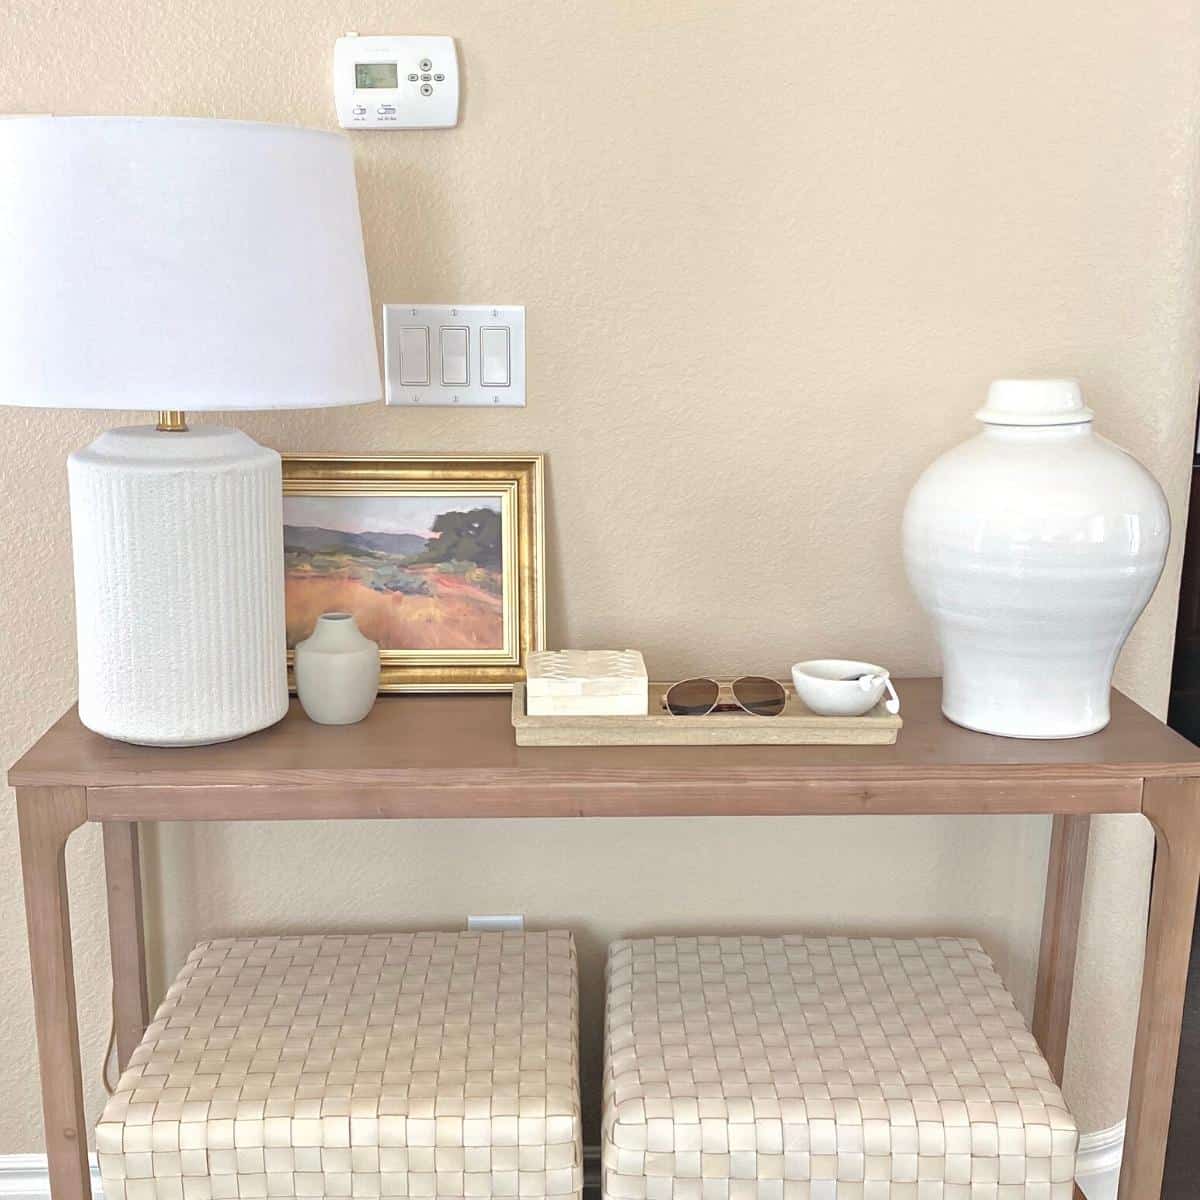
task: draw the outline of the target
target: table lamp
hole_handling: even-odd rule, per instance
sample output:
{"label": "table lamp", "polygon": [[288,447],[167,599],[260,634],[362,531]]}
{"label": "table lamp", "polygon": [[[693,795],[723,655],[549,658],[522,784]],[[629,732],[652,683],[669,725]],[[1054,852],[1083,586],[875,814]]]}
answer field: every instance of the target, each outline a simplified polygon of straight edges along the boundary
{"label": "table lamp", "polygon": [[188,425],[184,412],[310,408],[377,401],[381,388],[351,149],[341,134],[264,124],[205,119],[29,117],[0,121],[0,403],[43,407],[158,411],[158,423],[114,428],[69,458],[81,722],[106,737],[150,745],[195,745],[233,739],[275,723],[287,710],[280,456],[227,425]]}

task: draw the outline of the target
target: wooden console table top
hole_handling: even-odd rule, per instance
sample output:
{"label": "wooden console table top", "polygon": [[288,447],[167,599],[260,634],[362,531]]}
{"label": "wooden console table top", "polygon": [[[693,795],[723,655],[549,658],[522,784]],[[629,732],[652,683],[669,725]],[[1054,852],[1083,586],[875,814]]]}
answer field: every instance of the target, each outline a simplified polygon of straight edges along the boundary
{"label": "wooden console table top", "polygon": [[519,748],[514,743],[507,695],[382,696],[367,719],[356,726],[330,727],[310,723],[293,699],[287,718],[271,729],[228,743],[198,748],[147,748],[110,741],[82,727],[73,708],[9,771],[10,784],[20,787],[86,786],[89,819],[286,819],[290,817],[751,815],[755,813],[942,811],[1136,812],[1141,810],[1142,779],[1200,776],[1200,751],[1118,692],[1113,695],[1113,723],[1092,737],[1055,741],[1013,740],[974,733],[950,723],[941,714],[939,679],[899,680],[905,725],[895,746]]}

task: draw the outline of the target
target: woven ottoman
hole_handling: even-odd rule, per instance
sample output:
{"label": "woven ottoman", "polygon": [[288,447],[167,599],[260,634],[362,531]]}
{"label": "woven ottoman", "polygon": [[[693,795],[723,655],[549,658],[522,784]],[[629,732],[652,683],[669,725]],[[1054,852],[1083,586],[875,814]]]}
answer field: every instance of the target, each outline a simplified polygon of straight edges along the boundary
{"label": "woven ottoman", "polygon": [[603,1111],[603,1191],[610,1200],[1071,1200],[1078,1132],[1047,1065],[989,959],[975,941],[944,938],[905,940],[790,937],[663,938],[618,942],[609,952]]}
{"label": "woven ottoman", "polygon": [[96,1140],[106,1200],[218,1200],[229,1197],[579,1197],[582,1183],[577,1033],[578,998],[575,948],[570,934],[554,932],[277,937],[210,941],[196,947],[162,1004],[101,1117]]}

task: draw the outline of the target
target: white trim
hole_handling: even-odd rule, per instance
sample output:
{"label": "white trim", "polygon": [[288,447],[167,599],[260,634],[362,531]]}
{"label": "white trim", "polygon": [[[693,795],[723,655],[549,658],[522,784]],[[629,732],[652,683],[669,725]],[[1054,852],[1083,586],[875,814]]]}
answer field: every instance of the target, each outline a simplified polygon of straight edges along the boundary
{"label": "white trim", "polygon": [[[1076,1172],[1078,1185],[1088,1200],[1116,1200],[1126,1121],[1122,1120],[1112,1127],[1080,1136]],[[600,1188],[600,1147],[587,1145],[584,1149],[585,1189]]]}
{"label": "white trim", "polygon": [[1084,1134],[1080,1137],[1076,1172],[1079,1188],[1089,1200],[1116,1200],[1125,1134],[1125,1121],[1123,1120],[1106,1129]]}
{"label": "white trim", "polygon": [[[46,1154],[12,1154],[0,1156],[0,1197],[11,1198],[15,1200],[42,1200],[50,1196]],[[93,1197],[102,1197],[102,1186],[96,1156],[92,1153],[89,1157]]]}
{"label": "white trim", "polygon": [[[1077,1180],[1088,1200],[1115,1200],[1124,1139],[1125,1121],[1109,1128],[1080,1136],[1077,1164]],[[45,1154],[0,1154],[0,1196],[8,1200],[45,1200],[50,1194]],[[596,1146],[587,1146],[584,1151],[585,1184],[589,1189],[599,1185],[600,1149]],[[99,1200],[103,1194],[96,1157],[93,1153],[89,1157],[93,1197]]]}

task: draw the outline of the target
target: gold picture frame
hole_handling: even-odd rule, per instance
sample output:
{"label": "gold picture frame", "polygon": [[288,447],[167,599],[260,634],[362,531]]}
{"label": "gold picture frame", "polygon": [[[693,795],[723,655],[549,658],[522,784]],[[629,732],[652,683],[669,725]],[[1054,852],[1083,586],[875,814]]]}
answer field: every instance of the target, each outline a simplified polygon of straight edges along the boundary
{"label": "gold picture frame", "polygon": [[[545,645],[545,605],[543,455],[490,455],[410,454],[382,456],[284,453],[283,473],[289,684],[294,689],[292,647],[318,613],[332,607],[354,613],[365,635],[380,643],[382,660],[381,692],[504,692],[525,678],[525,656]],[[452,534],[433,530],[434,523],[468,517],[487,518],[486,547],[473,552],[480,561],[451,559],[439,548]],[[417,516],[429,529],[396,533],[395,527]],[[445,645],[412,646],[420,638],[447,641]],[[372,532],[366,524],[394,527],[391,532]],[[488,514],[499,515],[498,536]],[[442,501],[474,505],[469,511]],[[426,536],[424,551],[416,546]]]}

